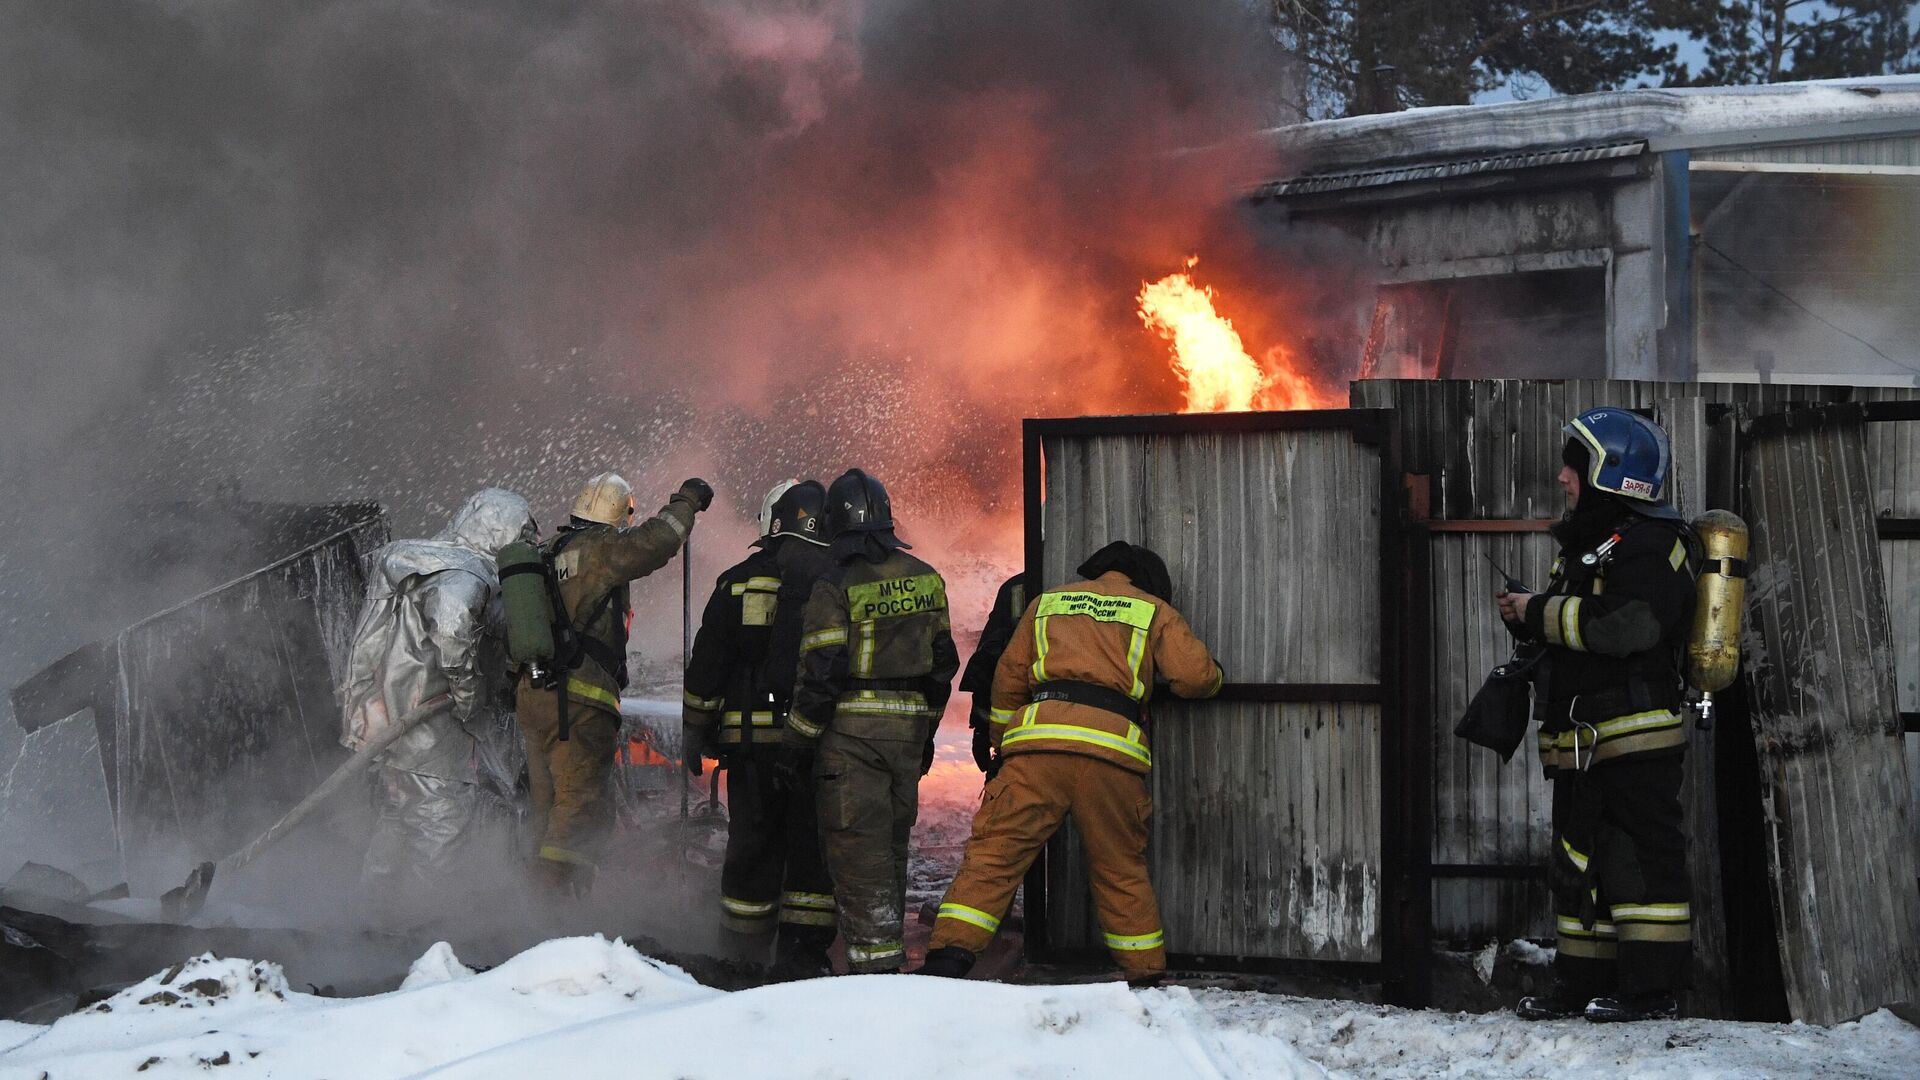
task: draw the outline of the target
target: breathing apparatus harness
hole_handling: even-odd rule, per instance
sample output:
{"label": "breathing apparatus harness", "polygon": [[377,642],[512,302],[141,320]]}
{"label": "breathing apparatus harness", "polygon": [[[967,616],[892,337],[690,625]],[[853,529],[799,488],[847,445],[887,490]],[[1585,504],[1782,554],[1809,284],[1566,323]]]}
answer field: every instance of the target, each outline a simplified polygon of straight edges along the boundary
{"label": "breathing apparatus harness", "polygon": [[[508,613],[507,631],[510,656],[523,662],[530,686],[540,690],[554,689],[558,696],[558,740],[567,742],[570,736],[568,677],[590,656],[622,686],[626,683],[624,656],[584,631],[604,615],[619,590],[618,584],[605,592],[589,609],[583,620],[570,618],[560,591],[557,558],[585,529],[566,531],[546,548],[530,544],[510,546],[529,550],[502,551],[500,578]],[[515,579],[524,575],[539,575],[538,593]]]}

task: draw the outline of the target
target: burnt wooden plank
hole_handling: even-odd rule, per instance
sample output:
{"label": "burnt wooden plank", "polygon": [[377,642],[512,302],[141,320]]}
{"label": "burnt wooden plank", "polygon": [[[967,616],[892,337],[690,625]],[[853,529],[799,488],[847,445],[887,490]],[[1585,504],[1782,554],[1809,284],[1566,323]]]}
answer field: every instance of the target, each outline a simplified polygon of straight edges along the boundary
{"label": "burnt wooden plank", "polygon": [[1770,800],[1770,872],[1788,1000],[1796,1018],[1830,1024],[1920,993],[1920,896],[1916,896],[1908,785],[1902,754],[1885,581],[1875,536],[1863,425],[1836,423],[1749,441],[1745,474],[1754,544],[1748,674],[1754,695],[1754,730],[1764,789]]}

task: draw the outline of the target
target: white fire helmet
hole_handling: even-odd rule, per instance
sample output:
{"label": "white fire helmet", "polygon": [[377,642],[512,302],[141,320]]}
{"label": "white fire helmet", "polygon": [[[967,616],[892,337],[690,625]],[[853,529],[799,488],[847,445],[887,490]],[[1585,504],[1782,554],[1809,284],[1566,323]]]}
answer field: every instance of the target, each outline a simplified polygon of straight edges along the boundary
{"label": "white fire helmet", "polygon": [[628,524],[634,512],[633,488],[618,473],[609,471],[598,475],[587,481],[574,501],[570,512],[573,517],[588,521],[619,526]]}
{"label": "white fire helmet", "polygon": [[780,497],[790,489],[798,485],[800,481],[794,477],[779,482],[770,489],[765,496],[758,513],[758,535],[762,540],[772,535],[775,517],[774,508]]}

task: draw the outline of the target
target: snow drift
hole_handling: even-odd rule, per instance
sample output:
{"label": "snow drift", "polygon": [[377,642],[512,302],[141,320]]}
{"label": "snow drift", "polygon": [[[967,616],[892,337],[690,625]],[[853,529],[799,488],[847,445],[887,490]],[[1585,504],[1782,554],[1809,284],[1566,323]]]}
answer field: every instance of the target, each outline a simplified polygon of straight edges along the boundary
{"label": "snow drift", "polygon": [[362,999],[331,999],[297,992],[274,963],[200,955],[46,1027],[0,1022],[0,1080],[66,1080],[89,1077],[484,1077],[509,1076],[726,1078],[785,1077],[1101,1077],[1528,1076],[1907,1075],[1920,1056],[1920,1033],[1885,1012],[1837,1028],[1688,1021],[1594,1029],[1581,1022],[1527,1025],[1501,1016],[1469,1016],[1211,990],[1130,990],[1120,984],[1030,987],[888,975],[818,980],[729,993],[700,985],[683,971],[598,936],[549,940],[484,973],[470,970],[442,943],[421,956],[397,991]]}

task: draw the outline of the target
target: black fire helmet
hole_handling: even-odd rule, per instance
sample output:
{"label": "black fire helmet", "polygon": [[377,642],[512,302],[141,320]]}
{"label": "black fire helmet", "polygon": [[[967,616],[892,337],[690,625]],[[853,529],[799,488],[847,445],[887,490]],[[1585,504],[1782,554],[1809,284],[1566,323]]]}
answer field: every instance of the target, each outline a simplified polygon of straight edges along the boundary
{"label": "black fire helmet", "polygon": [[756,541],[755,546],[763,546],[781,537],[792,536],[809,543],[824,546],[828,545],[828,530],[825,521],[826,490],[817,480],[806,480],[787,488],[771,506],[771,520],[767,535]]}
{"label": "black fire helmet", "polygon": [[1126,576],[1136,588],[1169,603],[1172,599],[1172,584],[1167,566],[1159,555],[1147,547],[1123,541],[1114,541],[1092,554],[1075,572],[1085,579],[1094,579],[1104,573],[1117,570]]}
{"label": "black fire helmet", "polygon": [[855,468],[851,469],[833,482],[826,495],[826,533],[829,540],[848,532],[877,532],[893,530],[894,525],[889,494],[880,481]]}

